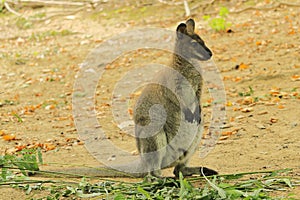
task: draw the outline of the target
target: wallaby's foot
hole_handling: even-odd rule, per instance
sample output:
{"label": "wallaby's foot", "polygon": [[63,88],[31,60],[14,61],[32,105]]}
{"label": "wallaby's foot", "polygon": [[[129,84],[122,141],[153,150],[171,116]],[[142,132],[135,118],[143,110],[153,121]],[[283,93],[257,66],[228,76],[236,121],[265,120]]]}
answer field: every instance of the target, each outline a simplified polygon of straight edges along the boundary
{"label": "wallaby's foot", "polygon": [[177,165],[174,169],[173,173],[177,179],[179,176],[179,172],[181,172],[183,176],[190,176],[194,175],[207,176],[217,175],[218,173],[218,172],[212,169],[211,169],[204,167],[187,167],[183,165]]}
{"label": "wallaby's foot", "polygon": [[162,178],[162,175],[161,170],[155,170],[151,172],[148,174],[154,177],[161,178]]}
{"label": "wallaby's foot", "polygon": [[217,175],[218,173],[218,172],[212,169],[204,167],[200,167],[199,171],[200,169],[200,175],[202,176],[205,175],[203,176],[208,176]]}
{"label": "wallaby's foot", "polygon": [[161,171],[159,170],[155,170],[157,171],[153,171],[151,172],[146,175],[144,180],[148,182],[153,182],[157,180],[157,179],[161,179],[163,178],[161,174]]}

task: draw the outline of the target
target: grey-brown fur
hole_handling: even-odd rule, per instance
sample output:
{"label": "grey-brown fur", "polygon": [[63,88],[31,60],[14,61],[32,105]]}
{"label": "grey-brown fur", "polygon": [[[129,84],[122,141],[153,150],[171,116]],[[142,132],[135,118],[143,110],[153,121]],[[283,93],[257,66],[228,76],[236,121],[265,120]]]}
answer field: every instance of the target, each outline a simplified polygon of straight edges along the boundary
{"label": "grey-brown fur", "polygon": [[216,172],[207,168],[195,167],[187,167],[186,164],[196,150],[201,138],[202,127],[201,108],[200,103],[202,87],[202,79],[201,75],[192,64],[192,60],[207,60],[211,58],[212,54],[203,41],[194,31],[195,25],[194,20],[190,19],[185,24],[183,23],[177,27],[177,37],[175,47],[175,51],[170,69],[165,70],[155,79],[154,83],[146,86],[136,104],[134,112],[134,118],[137,147],[141,155],[141,160],[143,164],[143,168],[150,174],[156,176],[161,176],[160,169],[175,166],[174,173],[177,177],[180,170],[184,175],[201,174],[201,169],[203,169],[204,174],[209,175],[216,174]]}

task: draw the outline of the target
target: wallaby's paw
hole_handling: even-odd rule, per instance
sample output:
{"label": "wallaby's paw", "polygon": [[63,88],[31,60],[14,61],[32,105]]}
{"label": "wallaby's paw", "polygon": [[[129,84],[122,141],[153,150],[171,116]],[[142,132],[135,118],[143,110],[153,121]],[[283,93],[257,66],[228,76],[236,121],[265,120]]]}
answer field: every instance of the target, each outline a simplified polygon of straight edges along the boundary
{"label": "wallaby's paw", "polygon": [[207,168],[205,167],[201,167],[200,170],[200,175],[203,176],[208,176],[217,175],[218,173],[218,172],[212,169]]}
{"label": "wallaby's paw", "polygon": [[190,167],[178,165],[178,166],[175,167],[173,172],[176,178],[180,177],[179,176],[179,172],[181,172],[185,178],[187,176],[197,175],[204,176],[208,176],[217,175],[218,173],[217,171],[204,167]]}
{"label": "wallaby's paw", "polygon": [[163,177],[161,176],[153,176],[152,174],[148,174],[148,175],[144,177],[144,181],[147,182],[151,182],[152,183],[157,181],[161,179],[163,179]]}

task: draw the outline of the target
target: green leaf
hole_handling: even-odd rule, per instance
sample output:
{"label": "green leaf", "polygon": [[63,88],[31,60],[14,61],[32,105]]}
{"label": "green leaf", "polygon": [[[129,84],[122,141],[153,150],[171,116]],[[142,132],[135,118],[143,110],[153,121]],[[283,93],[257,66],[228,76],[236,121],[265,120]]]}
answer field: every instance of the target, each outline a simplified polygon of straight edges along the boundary
{"label": "green leaf", "polygon": [[229,14],[229,10],[225,7],[221,7],[219,13],[220,16],[224,18],[225,17]]}
{"label": "green leaf", "polygon": [[43,164],[43,162],[42,153],[40,148],[38,148],[37,151],[38,158],[39,164]]}
{"label": "green leaf", "polygon": [[114,200],[124,200],[127,198],[122,194],[117,194],[114,198]]}
{"label": "green leaf", "polygon": [[151,195],[140,186],[138,186],[137,189],[137,191],[144,195],[147,199],[151,199]]}
{"label": "green leaf", "polygon": [[2,168],[1,173],[1,177],[3,180],[4,181],[8,180],[7,179],[7,168]]}
{"label": "green leaf", "polygon": [[238,179],[244,176],[241,174],[232,174],[224,176],[225,179],[228,180]]}
{"label": "green leaf", "polygon": [[18,122],[23,122],[22,118],[16,113],[14,113],[13,116],[15,116],[17,118]]}
{"label": "green leaf", "polygon": [[291,188],[293,188],[292,184],[290,179],[285,178],[281,180],[283,181],[283,182]]}
{"label": "green leaf", "polygon": [[252,96],[254,93],[254,91],[252,87],[250,85],[249,88],[249,92]]}
{"label": "green leaf", "polygon": [[32,187],[28,184],[26,185],[27,189],[25,193],[28,194],[26,195],[30,194],[31,190],[32,192]]}
{"label": "green leaf", "polygon": [[187,187],[189,187],[187,182],[183,177],[182,173],[180,171],[179,174],[179,180],[180,184],[180,188],[179,195],[181,200],[187,192],[188,192]]}
{"label": "green leaf", "polygon": [[231,189],[227,189],[225,190],[228,197],[228,198],[232,199],[236,199],[236,198],[244,196],[244,193],[242,191],[232,188]]}
{"label": "green leaf", "polygon": [[[227,198],[226,197],[226,193],[223,189],[219,187],[214,183],[209,180],[208,179],[205,175],[204,177],[207,182],[208,182],[211,187],[217,191],[219,196],[223,199]],[[213,177],[216,178],[216,176]],[[215,183],[215,178],[214,181]]]}
{"label": "green leaf", "polygon": [[206,21],[210,20],[211,17],[209,15],[205,15],[201,18],[204,18],[202,19]]}
{"label": "green leaf", "polygon": [[223,188],[223,189],[232,187],[232,185],[228,183],[222,183],[222,182],[217,185],[222,188]]}

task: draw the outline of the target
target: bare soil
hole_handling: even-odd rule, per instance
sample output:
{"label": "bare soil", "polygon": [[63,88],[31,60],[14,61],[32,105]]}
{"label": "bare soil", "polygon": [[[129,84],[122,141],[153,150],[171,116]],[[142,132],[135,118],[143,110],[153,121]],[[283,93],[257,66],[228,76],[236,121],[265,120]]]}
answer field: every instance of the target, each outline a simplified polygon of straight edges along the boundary
{"label": "bare soil", "polygon": [[[223,78],[227,97],[227,123],[220,141],[209,155],[201,160],[197,151],[190,165],[201,165],[212,168],[223,174],[230,174],[242,172],[274,170],[288,168],[293,169],[292,176],[299,179],[300,171],[300,18],[300,6],[293,6],[284,4],[278,5],[269,1],[247,1],[240,3],[233,1],[217,1],[202,7],[195,1],[191,1],[189,7],[194,8],[191,13],[196,22],[196,29],[214,54],[213,59]],[[152,27],[167,28],[174,31],[178,23],[186,19],[183,5],[169,5],[154,1],[150,4],[143,4],[137,1],[118,3],[109,1],[98,6],[96,10],[85,9],[70,16],[60,15],[42,21],[22,21],[14,15],[6,13],[0,15],[0,131],[2,139],[0,141],[0,154],[13,153],[19,149],[39,146],[43,148],[44,163],[49,163],[45,168],[55,168],[66,163],[67,167],[82,166],[98,166],[99,162],[93,158],[85,148],[77,133],[72,114],[72,92],[76,75],[89,52],[103,41],[126,31],[142,27]],[[96,109],[99,122],[111,141],[130,152],[135,150],[135,140],[118,128],[111,112],[111,99],[115,83],[131,69],[143,63],[150,63],[154,60],[167,63],[169,54],[147,51],[133,53],[118,59],[107,68],[98,84],[96,95]],[[225,20],[232,24],[229,31],[215,32],[203,18],[204,14],[216,17],[221,6],[225,6],[232,11]],[[0,199],[25,199],[30,197],[16,189],[1,187],[0,192]],[[206,132],[209,125],[211,106],[211,98],[206,90],[202,98]],[[59,9],[46,7],[33,9],[25,7],[18,10],[27,16],[39,13],[48,13]],[[298,187],[280,194],[286,197],[290,192],[300,196],[300,191]],[[10,135],[13,139],[5,139],[5,135]],[[170,175],[171,170],[167,170],[165,175]]]}

